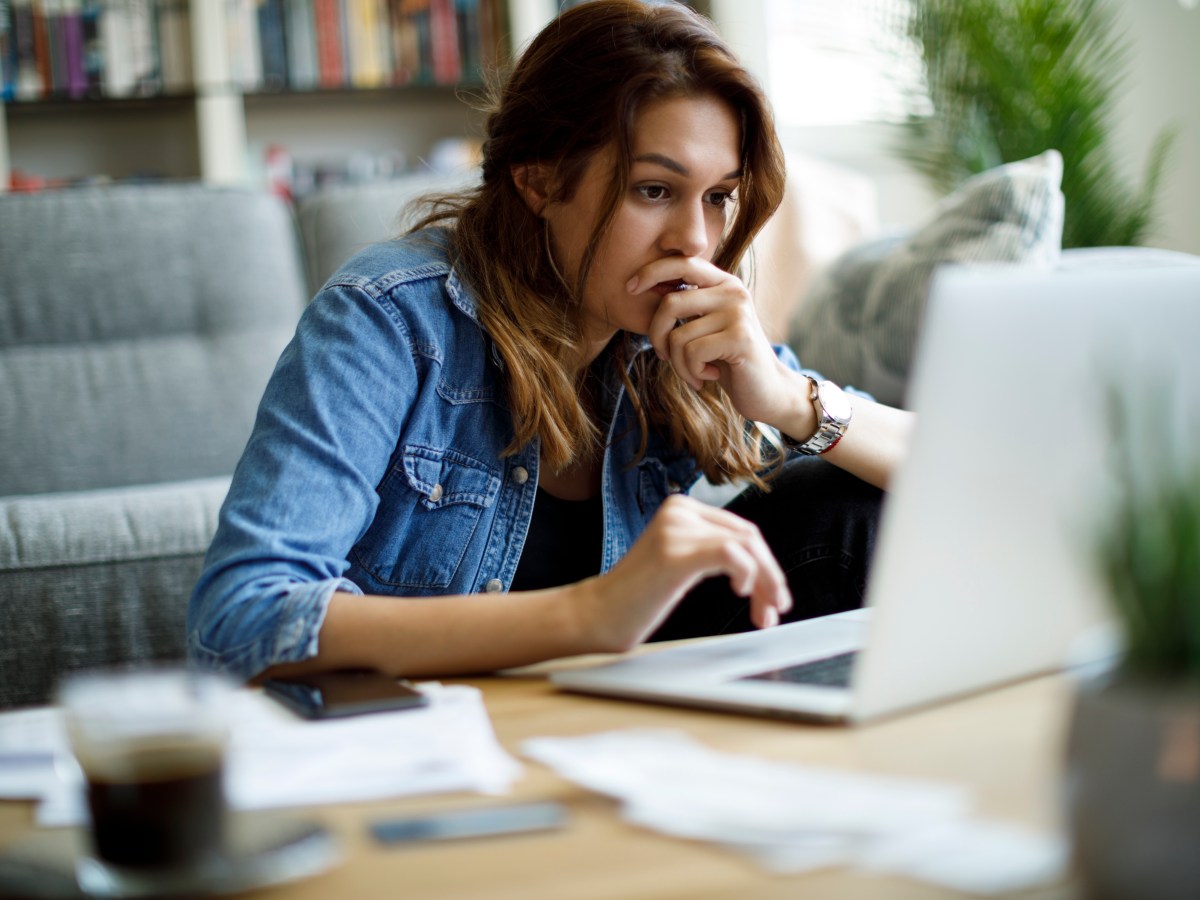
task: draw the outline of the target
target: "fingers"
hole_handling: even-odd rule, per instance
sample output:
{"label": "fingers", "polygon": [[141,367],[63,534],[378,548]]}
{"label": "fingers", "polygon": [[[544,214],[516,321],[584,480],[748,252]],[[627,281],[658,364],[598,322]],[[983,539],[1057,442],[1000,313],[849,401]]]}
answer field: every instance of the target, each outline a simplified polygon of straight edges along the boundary
{"label": "fingers", "polygon": [[750,598],[751,619],[758,627],[771,627],[793,606],[784,575],[756,525],[731,513],[685,496],[672,496],[664,502],[639,540],[608,574],[580,584],[580,610],[590,640],[596,649],[609,652],[626,650],[644,640],[691,588],[707,577],[726,575],[735,594]]}
{"label": "fingers", "polygon": [[721,575],[728,576],[733,592],[751,600],[751,620],[761,628],[779,623],[780,616],[790,611],[793,603],[784,574],[758,528],[752,523],[727,511],[687,498],[672,498],[668,504],[687,503],[693,505],[685,511],[691,521],[692,561],[700,578]]}
{"label": "fingers", "polygon": [[699,390],[704,382],[716,380],[722,374],[717,364],[741,359],[756,350],[753,344],[756,333],[745,327],[746,317],[756,315],[745,307],[750,301],[742,296],[744,289],[739,287],[731,290],[720,287],[667,294],[653,318],[648,336],[659,358],[670,362],[675,372],[693,389]]}
{"label": "fingers", "polygon": [[[646,265],[625,285],[630,295],[652,290],[660,293],[662,297],[648,335],[661,357],[666,358],[666,337],[679,321],[705,315],[729,302],[728,287],[745,288],[735,276],[698,257],[671,256],[660,259]],[[724,291],[714,292],[713,288],[726,287]]]}
{"label": "fingers", "polygon": [[731,588],[740,596],[749,598],[751,602],[751,619],[759,628],[776,626],[781,616],[792,609],[793,601],[788,589],[785,576],[757,528],[750,523],[746,523],[752,531],[744,537],[740,545],[731,543],[727,546],[748,552],[750,559],[750,566],[742,571],[742,584],[738,583],[734,576],[730,574]]}
{"label": "fingers", "polygon": [[730,275],[701,257],[673,256],[666,256],[643,266],[626,286],[629,293],[635,294],[661,283],[675,281],[702,286],[714,285]]}
{"label": "fingers", "polygon": [[736,313],[718,312],[679,326],[668,336],[669,358],[674,370],[695,390],[702,389],[704,381],[717,381],[722,375],[720,364],[735,364],[745,356],[746,350],[736,318]]}
{"label": "fingers", "polygon": [[653,318],[647,335],[659,358],[668,360],[670,353],[670,341],[672,332],[684,323],[690,325],[708,318],[722,305],[722,298],[711,288],[702,288],[681,290],[668,293],[663,297]]}
{"label": "fingers", "polygon": [[[686,258],[670,258],[643,268],[645,274],[629,283],[643,289],[654,278],[669,272],[665,280],[651,285],[680,282],[680,288],[663,294],[646,334],[658,357],[669,362],[678,376],[694,390],[700,390],[706,382],[720,380],[724,370],[723,364],[736,367],[741,360],[765,354],[770,348],[758,322],[751,295],[738,278],[706,263],[701,266]],[[675,263],[673,268],[666,268],[666,263]]]}

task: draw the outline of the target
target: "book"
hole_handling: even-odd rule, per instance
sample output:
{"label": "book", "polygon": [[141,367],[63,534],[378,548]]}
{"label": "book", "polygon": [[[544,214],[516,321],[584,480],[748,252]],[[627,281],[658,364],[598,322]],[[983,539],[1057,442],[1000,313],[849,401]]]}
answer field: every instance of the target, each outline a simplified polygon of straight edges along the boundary
{"label": "book", "polygon": [[13,21],[10,4],[10,0],[0,0],[0,101],[6,101],[14,99],[15,95],[16,75],[16,61],[17,57],[15,39],[13,33]]}
{"label": "book", "polygon": [[339,21],[339,34],[341,41],[341,54],[343,70],[343,77],[342,86],[347,87],[351,85],[353,80],[352,41],[350,30],[350,17],[348,8],[351,0],[337,0],[337,13]]}
{"label": "book", "polygon": [[142,96],[160,94],[162,85],[158,45],[154,20],[154,6],[152,0],[115,0],[111,8],[124,7],[127,15],[130,59],[133,75],[135,93]]}
{"label": "book", "polygon": [[417,78],[420,61],[417,34],[405,11],[405,0],[389,0],[388,9],[390,26],[389,31],[392,48],[392,65],[391,84],[396,85],[407,85]]}
{"label": "book", "polygon": [[187,0],[156,0],[155,15],[163,93],[184,93],[194,86],[191,40],[190,16]]}
{"label": "book", "polygon": [[103,13],[104,0],[83,0],[81,11],[81,27],[85,78],[87,83],[86,94],[91,97],[100,97],[103,93],[103,85],[105,61],[100,32],[100,20]]}
{"label": "book", "polygon": [[431,60],[433,79],[437,84],[455,84],[461,80],[461,64],[456,12],[454,6],[455,0],[430,0]]}
{"label": "book", "polygon": [[283,11],[288,68],[288,86],[295,90],[311,90],[319,85],[319,63],[315,22],[315,0],[284,0]]}
{"label": "book", "polygon": [[314,18],[317,40],[319,85],[325,88],[337,88],[346,84],[342,36],[341,13],[339,7],[339,0],[313,0]]}
{"label": "book", "polygon": [[408,40],[411,46],[411,51],[406,58],[411,83],[425,84],[433,82],[433,58],[431,20],[431,0],[401,0],[400,15],[409,34]]}
{"label": "book", "polygon": [[42,97],[46,87],[43,79],[42,72],[37,60],[37,54],[33,4],[32,0],[13,0],[11,5],[13,40],[15,45],[16,79],[14,94],[17,100],[35,100]]}
{"label": "book", "polygon": [[482,57],[479,0],[453,0],[456,22],[461,70],[458,80],[479,81]]}
{"label": "book", "polygon": [[33,46],[33,58],[38,74],[38,98],[44,97],[53,92],[54,86],[50,38],[44,4],[44,0],[37,0],[31,4]]}
{"label": "book", "polygon": [[395,84],[395,61],[393,51],[391,17],[389,0],[370,0],[373,8],[372,14],[375,25],[370,35],[375,45],[374,51],[379,61],[380,71],[377,83],[380,87]]}
{"label": "book", "polygon": [[262,85],[263,69],[256,0],[226,0],[226,20],[230,73],[233,84],[247,91],[257,90]]}
{"label": "book", "polygon": [[391,76],[391,64],[390,53],[385,59],[379,35],[389,26],[386,17],[380,15],[381,10],[377,0],[347,0],[347,10],[352,23],[349,30],[353,40],[351,55],[352,71],[352,83],[358,88],[375,88],[388,84]]}
{"label": "book", "polygon": [[113,2],[109,1],[102,8],[99,19],[99,34],[100,52],[103,62],[102,87],[105,96],[114,97],[132,96],[135,92],[137,79],[132,54],[132,28],[130,10],[124,2]]}
{"label": "book", "polygon": [[82,14],[82,0],[60,0],[61,5],[59,10],[60,20],[59,24],[60,36],[65,68],[65,89],[68,96],[74,99],[80,99],[86,95],[88,84],[85,68]]}
{"label": "book", "polygon": [[283,0],[258,0],[257,18],[260,54],[262,65],[261,89],[269,91],[284,90],[288,85],[288,64],[283,14]]}
{"label": "book", "polygon": [[480,75],[482,79],[497,67],[507,52],[507,38],[508,28],[505,16],[506,8],[502,0],[479,0],[480,64]]}

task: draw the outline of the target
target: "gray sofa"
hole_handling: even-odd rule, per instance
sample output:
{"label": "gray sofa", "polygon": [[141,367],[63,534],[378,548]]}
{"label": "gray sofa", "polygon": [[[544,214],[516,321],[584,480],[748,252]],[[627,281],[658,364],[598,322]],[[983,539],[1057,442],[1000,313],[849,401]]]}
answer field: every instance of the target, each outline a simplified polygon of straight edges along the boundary
{"label": "gray sofa", "polygon": [[184,607],[215,526],[216,514],[252,424],[257,399],[305,303],[306,289],[296,231],[289,209],[268,194],[173,185],[116,187],[0,197],[0,602],[0,708],[44,701],[62,672],[79,667],[182,657]]}
{"label": "gray sofa", "polygon": [[259,395],[307,300],[335,268],[360,246],[399,231],[398,213],[415,194],[461,185],[465,177],[418,175],[380,185],[335,187],[313,196],[296,211],[267,193],[189,185],[123,186],[0,196],[0,553],[0,708],[45,702],[62,673],[78,668],[184,657],[184,613],[233,470],[251,429]]}

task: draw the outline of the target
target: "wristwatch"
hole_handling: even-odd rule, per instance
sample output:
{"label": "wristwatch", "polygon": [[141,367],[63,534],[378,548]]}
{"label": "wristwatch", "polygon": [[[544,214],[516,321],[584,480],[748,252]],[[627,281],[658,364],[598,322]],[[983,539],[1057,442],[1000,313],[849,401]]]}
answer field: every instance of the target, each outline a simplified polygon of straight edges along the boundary
{"label": "wristwatch", "polygon": [[808,376],[811,387],[810,398],[813,402],[817,414],[818,425],[814,434],[802,443],[785,434],[781,435],[785,444],[796,452],[807,455],[818,455],[826,452],[836,445],[845,433],[851,420],[853,411],[848,396],[835,384],[829,380],[820,381]]}

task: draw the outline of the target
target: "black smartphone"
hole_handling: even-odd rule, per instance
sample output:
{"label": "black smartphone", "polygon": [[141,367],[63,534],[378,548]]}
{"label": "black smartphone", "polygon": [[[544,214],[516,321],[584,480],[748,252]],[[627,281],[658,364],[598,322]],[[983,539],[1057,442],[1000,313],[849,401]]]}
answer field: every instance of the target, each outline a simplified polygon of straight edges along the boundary
{"label": "black smartphone", "polygon": [[263,688],[270,696],[301,716],[310,719],[323,719],[344,717],[376,712],[418,708],[428,704],[429,698],[416,689],[391,676],[372,670],[343,670],[285,679],[268,679],[263,682]]}

